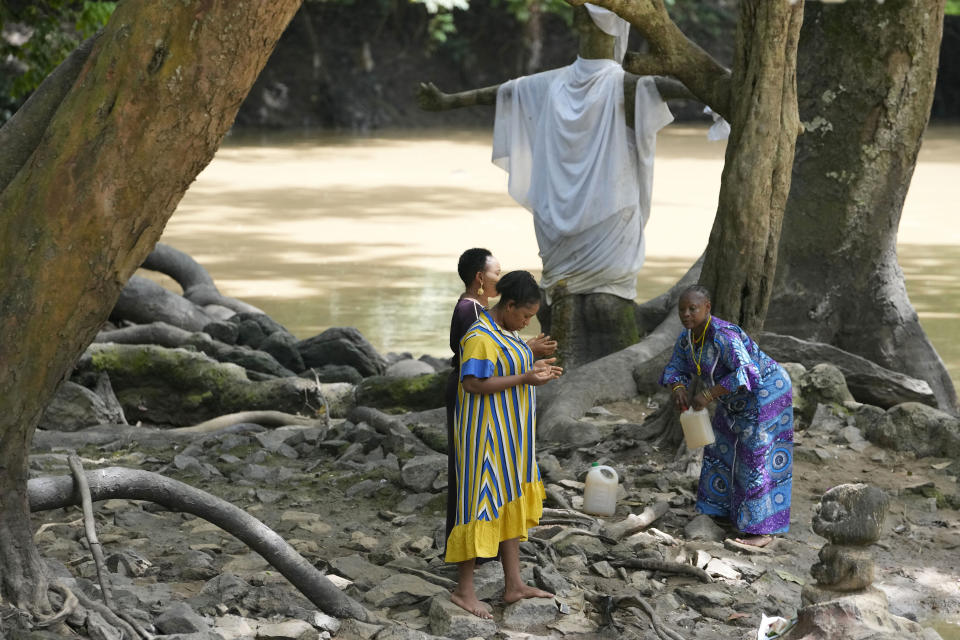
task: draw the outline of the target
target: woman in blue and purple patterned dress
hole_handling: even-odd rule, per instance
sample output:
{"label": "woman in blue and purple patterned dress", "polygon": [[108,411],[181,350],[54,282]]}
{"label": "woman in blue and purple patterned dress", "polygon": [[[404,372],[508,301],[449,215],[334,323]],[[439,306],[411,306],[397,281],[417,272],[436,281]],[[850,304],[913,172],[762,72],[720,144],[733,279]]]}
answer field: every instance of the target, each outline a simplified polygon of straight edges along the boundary
{"label": "woman in blue and purple patterned dress", "polygon": [[716,442],[705,447],[696,505],[697,511],[712,516],[728,518],[744,536],[736,541],[755,546],[767,546],[774,535],[788,531],[791,499],[793,431],[792,387],[789,376],[780,365],[764,353],[740,327],[712,316],[709,290],[696,284],[681,295],[678,305],[679,318],[685,329],[676,342],[672,357],[662,374],[660,383],[670,388],[677,409],[701,409],[716,400],[716,408],[712,422]]}

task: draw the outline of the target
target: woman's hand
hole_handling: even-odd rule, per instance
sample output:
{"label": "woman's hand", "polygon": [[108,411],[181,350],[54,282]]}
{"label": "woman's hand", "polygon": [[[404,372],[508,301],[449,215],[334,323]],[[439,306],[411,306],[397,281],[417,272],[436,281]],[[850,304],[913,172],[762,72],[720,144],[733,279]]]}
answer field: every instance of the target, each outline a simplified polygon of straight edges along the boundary
{"label": "woman's hand", "polygon": [[672,389],[672,398],[678,411],[682,412],[686,410],[689,406],[686,387],[681,384],[676,386]]}
{"label": "woman's hand", "polygon": [[691,405],[691,407],[694,411],[698,411],[707,407],[712,400],[712,398],[708,399],[703,393],[697,393],[693,398]]}
{"label": "woman's hand", "polygon": [[539,360],[534,363],[533,368],[523,374],[523,383],[534,386],[539,386],[559,377],[563,372],[562,368],[553,364],[557,358],[551,358],[549,359]]}
{"label": "woman's hand", "polygon": [[558,342],[547,335],[541,333],[535,337],[529,339],[525,342],[532,351],[535,358],[540,358],[552,355],[556,351]]}

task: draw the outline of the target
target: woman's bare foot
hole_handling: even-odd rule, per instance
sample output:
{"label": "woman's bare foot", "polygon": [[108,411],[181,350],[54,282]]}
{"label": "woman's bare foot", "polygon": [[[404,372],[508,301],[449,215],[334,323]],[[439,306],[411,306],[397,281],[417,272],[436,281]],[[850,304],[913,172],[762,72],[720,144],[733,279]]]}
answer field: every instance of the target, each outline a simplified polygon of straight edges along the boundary
{"label": "woman's bare foot", "polygon": [[769,535],[752,535],[741,538],[736,538],[735,541],[739,543],[760,548],[766,547],[774,541],[774,537]]}
{"label": "woman's bare foot", "polygon": [[525,584],[523,584],[517,589],[505,590],[503,598],[504,602],[508,604],[527,598],[553,598],[554,594],[542,590]]}
{"label": "woman's bare foot", "polygon": [[475,594],[467,597],[462,596],[455,591],[451,595],[452,602],[468,612],[482,619],[492,619],[493,616],[488,605],[478,600]]}

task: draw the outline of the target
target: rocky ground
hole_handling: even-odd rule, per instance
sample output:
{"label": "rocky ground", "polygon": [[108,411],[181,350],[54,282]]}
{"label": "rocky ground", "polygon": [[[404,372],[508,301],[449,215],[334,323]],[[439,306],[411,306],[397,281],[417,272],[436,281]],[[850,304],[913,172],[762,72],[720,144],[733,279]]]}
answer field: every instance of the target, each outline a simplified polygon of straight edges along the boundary
{"label": "rocky ground", "polygon": [[[117,601],[123,609],[156,633],[191,638],[427,638],[431,637],[568,638],[755,638],[762,614],[792,617],[800,606],[800,591],[824,541],[810,530],[812,512],[824,491],[842,483],[865,482],[885,490],[892,500],[884,537],[869,549],[877,565],[876,584],[887,594],[892,612],[938,629],[944,638],[960,638],[960,498],[958,461],[881,449],[863,438],[861,408],[855,403],[821,405],[796,437],[791,530],[770,549],[752,553],[723,542],[731,534],[693,510],[698,468],[696,457],[638,439],[639,426],[657,399],[642,397],[592,409],[585,418],[600,427],[601,440],[589,445],[541,444],[538,461],[548,489],[547,513],[521,549],[525,578],[558,594],[557,602],[536,599],[505,606],[498,592],[503,578],[498,562],[483,564],[477,573],[479,595],[493,606],[495,621],[482,621],[452,606],[447,598],[456,574],[440,555],[446,484],[442,409],[390,416],[365,408],[348,418],[271,429],[245,424],[220,432],[170,438],[144,428],[111,438],[108,426],[69,434],[38,431],[30,467],[33,477],[69,474],[65,453],[77,449],[86,467],[125,466],[162,473],[228,500],[275,529],[311,563],[327,572],[346,592],[380,616],[381,625],[334,619],[323,615],[264,560],[226,532],[201,519],[133,500],[111,500],[96,504],[97,523]],[[98,600],[95,567],[84,538],[79,507],[34,513],[37,542],[55,572],[74,588]],[[584,476],[594,460],[618,470],[621,490],[616,516],[602,520],[579,514]],[[635,532],[622,530],[628,516],[647,509],[660,515],[650,526]]]}

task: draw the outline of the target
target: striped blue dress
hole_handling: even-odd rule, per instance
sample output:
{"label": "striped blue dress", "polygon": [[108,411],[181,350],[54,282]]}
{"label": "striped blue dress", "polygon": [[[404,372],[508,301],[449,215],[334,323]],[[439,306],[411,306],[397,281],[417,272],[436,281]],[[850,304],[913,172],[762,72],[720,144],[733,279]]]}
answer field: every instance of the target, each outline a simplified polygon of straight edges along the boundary
{"label": "striped blue dress", "polygon": [[498,327],[485,310],[460,341],[460,380],[454,417],[455,448],[458,492],[455,524],[447,541],[446,562],[461,562],[472,558],[497,556],[500,542],[514,538],[527,539],[527,530],[539,522],[545,493],[535,458],[535,387],[521,384],[490,395],[466,393],[462,385],[463,377],[469,375],[481,378],[522,374],[531,369],[534,361],[532,351],[519,337]]}

